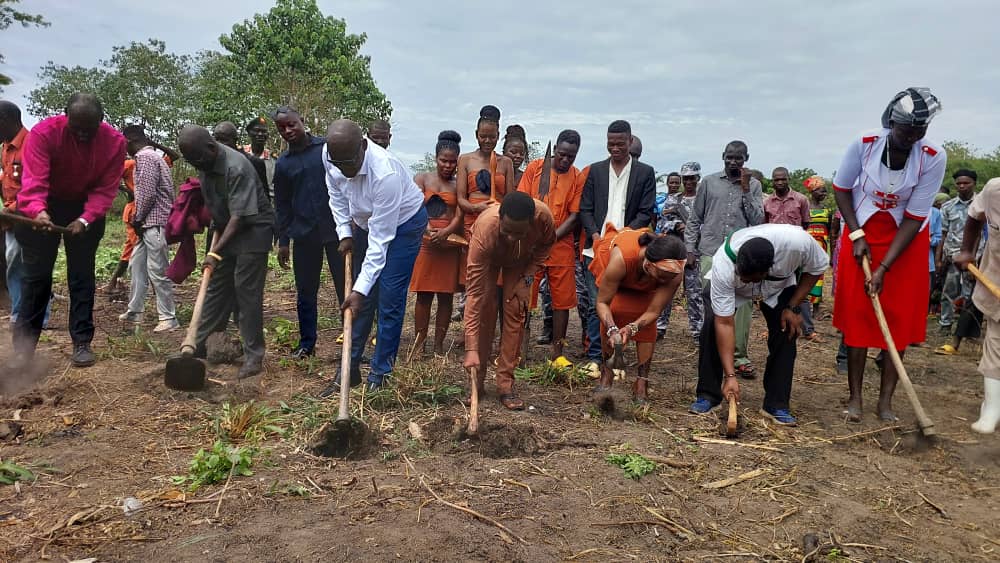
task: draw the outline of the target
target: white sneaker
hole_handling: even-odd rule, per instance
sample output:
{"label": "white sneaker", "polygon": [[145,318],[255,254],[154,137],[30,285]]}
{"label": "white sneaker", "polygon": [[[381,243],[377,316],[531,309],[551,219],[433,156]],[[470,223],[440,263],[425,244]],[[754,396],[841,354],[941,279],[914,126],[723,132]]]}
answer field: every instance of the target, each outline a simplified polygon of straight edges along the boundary
{"label": "white sneaker", "polygon": [[143,320],[143,314],[141,313],[126,312],[118,316],[119,321],[127,322],[135,324],[141,324]]}
{"label": "white sneaker", "polygon": [[1000,379],[988,378],[984,377],[984,388],[985,396],[981,406],[981,411],[979,420],[972,425],[971,429],[979,433],[988,434],[995,432],[997,426],[1000,421]]}
{"label": "white sneaker", "polygon": [[169,319],[171,320],[160,321],[157,325],[153,330],[154,334],[155,333],[169,332],[175,330],[180,327],[179,322],[175,319]]}

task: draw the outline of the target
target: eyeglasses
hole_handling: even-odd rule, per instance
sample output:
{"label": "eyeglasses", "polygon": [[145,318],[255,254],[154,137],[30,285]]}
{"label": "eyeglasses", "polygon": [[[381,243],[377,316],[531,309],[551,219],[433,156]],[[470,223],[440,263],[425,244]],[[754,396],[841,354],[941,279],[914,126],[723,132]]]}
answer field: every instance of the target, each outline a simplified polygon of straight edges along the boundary
{"label": "eyeglasses", "polygon": [[362,144],[359,144],[355,156],[351,159],[345,160],[341,160],[333,159],[328,156],[327,161],[331,164],[338,167],[348,166],[349,167],[357,165],[363,160]]}

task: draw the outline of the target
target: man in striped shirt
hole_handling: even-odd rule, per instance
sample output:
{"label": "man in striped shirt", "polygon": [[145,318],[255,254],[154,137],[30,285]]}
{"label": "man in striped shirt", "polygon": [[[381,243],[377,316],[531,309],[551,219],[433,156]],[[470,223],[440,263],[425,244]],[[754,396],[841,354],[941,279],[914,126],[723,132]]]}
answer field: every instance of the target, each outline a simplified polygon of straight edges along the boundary
{"label": "man in striped shirt", "polygon": [[179,327],[176,317],[172,283],[165,274],[169,261],[169,247],[166,240],[165,228],[174,199],[174,188],[168,163],[157,152],[141,126],[129,126],[124,129],[129,154],[135,158],[135,213],[131,223],[139,237],[131,258],[131,293],[127,311],[119,316],[120,320],[138,324],[142,322],[148,285],[151,281],[154,288],[159,322],[154,329],[156,333],[171,331]]}

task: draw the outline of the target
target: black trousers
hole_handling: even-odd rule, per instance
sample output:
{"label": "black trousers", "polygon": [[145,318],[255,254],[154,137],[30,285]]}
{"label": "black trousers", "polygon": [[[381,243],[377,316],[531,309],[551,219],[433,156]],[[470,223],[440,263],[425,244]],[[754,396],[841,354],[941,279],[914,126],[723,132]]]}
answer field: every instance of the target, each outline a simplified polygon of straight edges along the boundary
{"label": "black trousers", "polygon": [[297,309],[300,337],[298,347],[307,350],[313,350],[317,342],[318,301],[323,263],[325,257],[334,285],[338,300],[335,310],[339,311],[339,306],[344,300],[344,268],[345,262],[338,252],[339,239],[335,238],[331,241],[323,243],[317,236],[315,241],[308,238],[294,240],[291,248],[297,296]]}
{"label": "black trousers", "polygon": [[[781,314],[794,294],[797,287],[791,286],[782,291],[779,296],[777,306],[773,308],[761,301],[760,308],[767,323],[768,333],[768,355],[763,378],[765,396],[763,405],[765,409],[788,409],[791,391],[794,365],[797,354],[797,339],[789,340],[786,334],[781,329]],[[711,303],[711,283],[707,282],[703,293],[704,301],[704,322],[700,337],[699,356],[699,374],[696,394],[700,398],[708,399],[712,404],[718,404],[723,400],[721,389],[724,376],[716,339],[715,316]]]}
{"label": "black trousers", "polygon": [[[53,272],[61,240],[65,246],[67,278],[70,298],[69,331],[74,344],[90,344],[94,335],[93,311],[95,296],[95,259],[97,249],[104,234],[105,222],[103,218],[91,223],[84,233],[75,237],[37,231],[19,225],[14,232],[21,247],[23,267],[20,308],[14,330],[14,346],[17,353],[32,354],[38,342],[52,290]],[[55,225],[66,225],[80,217],[84,206],[83,202],[64,202],[49,200],[48,213]]]}

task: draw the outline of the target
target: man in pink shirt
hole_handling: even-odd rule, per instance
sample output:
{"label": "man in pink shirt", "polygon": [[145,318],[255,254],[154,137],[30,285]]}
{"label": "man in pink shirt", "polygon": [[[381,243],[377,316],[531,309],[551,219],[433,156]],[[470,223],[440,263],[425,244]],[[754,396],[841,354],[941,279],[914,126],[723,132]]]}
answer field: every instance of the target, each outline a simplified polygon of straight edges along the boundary
{"label": "man in pink shirt", "polygon": [[807,230],[810,221],[809,204],[808,198],[804,195],[791,189],[789,185],[789,173],[786,167],[777,167],[772,173],[772,184],[775,192],[765,198],[764,203],[765,222],[775,224],[787,224],[800,226]]}
{"label": "man in pink shirt", "polygon": [[[96,360],[90,345],[94,334],[93,311],[95,287],[95,254],[104,233],[105,217],[117,192],[124,164],[126,142],[122,134],[103,122],[104,114],[100,101],[94,95],[77,93],[70,97],[65,114],[43,120],[29,133],[22,154],[22,187],[17,198],[17,211],[43,224],[41,230],[19,227],[14,231],[22,250],[24,265],[21,302],[14,330],[15,363],[30,361],[33,356],[41,330],[46,307],[51,295],[52,275],[61,238],[65,245],[70,302],[69,330],[74,344],[72,359],[74,367],[92,366]],[[66,226],[70,232],[66,235],[54,234],[43,226]]]}

